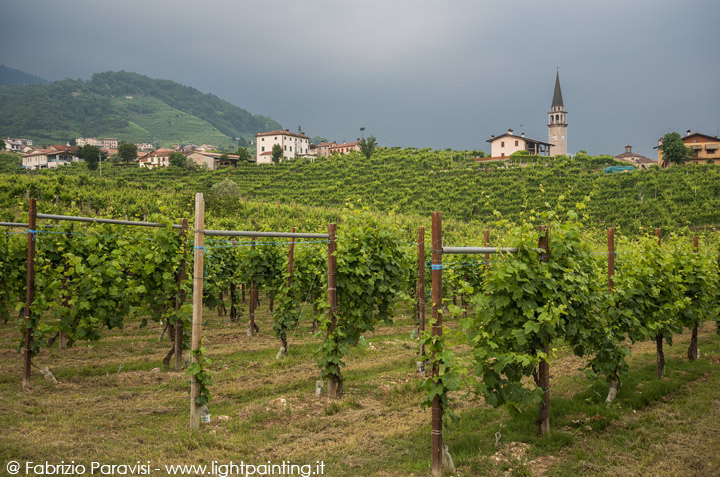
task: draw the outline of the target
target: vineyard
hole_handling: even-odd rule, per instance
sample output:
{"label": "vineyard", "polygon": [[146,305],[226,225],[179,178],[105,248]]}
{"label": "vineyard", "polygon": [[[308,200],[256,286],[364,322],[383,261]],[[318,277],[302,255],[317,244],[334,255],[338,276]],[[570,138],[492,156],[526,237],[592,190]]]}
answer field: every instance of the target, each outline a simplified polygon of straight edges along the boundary
{"label": "vineyard", "polygon": [[[532,211],[547,208],[546,203],[572,207],[589,196],[587,227],[616,227],[628,233],[637,233],[659,227],[671,229],[715,227],[720,221],[720,171],[711,165],[695,165],[663,170],[657,168],[625,174],[604,174],[603,168],[615,162],[609,156],[560,159],[532,164],[510,164],[504,167],[497,163],[475,162],[470,152],[383,148],[369,160],[359,154],[351,154],[341,159],[296,160],[274,165],[241,164],[237,167],[204,172],[173,168],[153,171],[120,167],[105,167],[103,179],[89,173],[80,165],[30,176],[13,176],[1,182],[0,198],[16,200],[28,189],[39,200],[53,201],[57,194],[63,207],[90,200],[94,210],[135,217],[158,211],[157,199],[162,196],[164,205],[171,200],[172,210],[179,214],[191,214],[193,195],[199,191],[209,193],[212,186],[228,178],[236,184],[239,196],[264,205],[270,212],[278,202],[284,205],[300,204],[324,209],[365,208],[376,211],[426,218],[433,210],[442,210],[446,218],[467,222],[486,222],[493,219],[496,212],[513,221],[520,221]],[[3,204],[4,219],[9,220],[8,206],[23,207],[22,203]]]}
{"label": "vineyard", "polygon": [[[605,159],[497,167],[473,161],[450,151],[384,150],[369,161],[352,155],[346,163],[332,159],[193,174],[182,171],[111,170],[109,177],[97,178],[71,169],[33,176],[1,175],[0,292],[0,380],[6,414],[0,419],[12,438],[0,446],[2,455],[30,460],[71,455],[82,461],[99,454],[121,464],[127,457],[127,445],[148,446],[150,460],[218,460],[325,462],[330,475],[507,475],[591,473],[583,458],[552,460],[557,452],[593,454],[588,442],[610,429],[647,417],[658,403],[678,395],[690,413],[706,413],[707,432],[719,431],[720,350],[717,345],[720,310],[720,241],[714,232],[720,183],[716,169],[704,166],[604,175],[595,170]],[[691,455],[700,476],[719,465],[717,441],[699,439]],[[649,449],[646,458],[627,473],[659,473]],[[229,178],[239,186],[237,196],[220,195],[213,186]],[[691,389],[704,381],[708,399]]]}

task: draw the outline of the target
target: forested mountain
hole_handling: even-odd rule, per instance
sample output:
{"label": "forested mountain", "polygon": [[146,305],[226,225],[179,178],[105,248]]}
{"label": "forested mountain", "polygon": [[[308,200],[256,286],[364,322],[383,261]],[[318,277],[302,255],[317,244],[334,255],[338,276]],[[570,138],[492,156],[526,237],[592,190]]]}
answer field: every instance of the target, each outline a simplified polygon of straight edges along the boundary
{"label": "forested mountain", "polygon": [[87,136],[112,137],[131,142],[152,142],[162,146],[177,143],[209,143],[221,146],[230,146],[237,143],[234,137],[252,138],[257,131],[281,128],[279,124],[268,117],[252,114],[217,97],[168,80],[158,80],[134,73],[122,71],[95,74],[89,81],[67,79],[46,84],[16,84],[0,86],[0,135],[26,137],[41,142],[64,142],[73,138]]}
{"label": "forested mountain", "polygon": [[22,84],[43,83],[47,83],[47,80],[38,77],[16,69],[10,68],[4,65],[0,65],[0,85],[11,84]]}

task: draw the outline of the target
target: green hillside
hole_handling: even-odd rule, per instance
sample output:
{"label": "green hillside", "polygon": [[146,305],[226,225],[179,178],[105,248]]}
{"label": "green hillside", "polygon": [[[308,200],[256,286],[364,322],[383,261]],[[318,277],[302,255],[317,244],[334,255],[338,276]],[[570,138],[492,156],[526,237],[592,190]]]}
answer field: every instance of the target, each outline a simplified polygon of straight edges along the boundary
{"label": "green hillside", "polygon": [[217,97],[171,81],[153,79],[137,74],[120,71],[95,74],[90,81],[68,79],[47,84],[12,84],[0,86],[0,135],[27,137],[40,143],[63,142],[82,136],[115,137],[128,142],[154,142],[161,146],[179,143],[207,143],[230,147],[236,145],[235,137],[252,138],[257,131],[281,128],[278,123],[262,115],[254,115]]}
{"label": "green hillside", "polygon": [[8,67],[0,64],[0,85],[9,84],[24,84],[47,83],[47,80],[24,72],[19,70]]}

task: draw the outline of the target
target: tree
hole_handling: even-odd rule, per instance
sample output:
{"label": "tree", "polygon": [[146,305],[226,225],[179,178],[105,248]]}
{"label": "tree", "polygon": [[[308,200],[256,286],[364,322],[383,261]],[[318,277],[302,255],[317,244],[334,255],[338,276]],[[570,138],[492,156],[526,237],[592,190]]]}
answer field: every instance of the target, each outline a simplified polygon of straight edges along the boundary
{"label": "tree", "polygon": [[272,160],[274,163],[278,163],[282,157],[283,155],[283,150],[281,145],[279,144],[275,144],[272,149]]}
{"label": "tree", "polygon": [[4,141],[5,140],[0,139],[0,150],[4,150],[6,146],[6,145]]}
{"label": "tree", "polygon": [[667,165],[674,163],[675,164],[682,164],[689,156],[689,151],[679,133],[675,132],[671,132],[664,135],[662,139],[662,145],[661,145],[663,160]]}
{"label": "tree", "polygon": [[129,163],[133,161],[137,158],[137,146],[132,143],[122,143],[118,148],[118,154],[121,160],[126,163]]}
{"label": "tree", "polygon": [[79,158],[85,161],[89,170],[96,170],[101,159],[105,154],[101,149],[95,146],[90,145],[86,145],[80,148],[79,148],[76,154]]}
{"label": "tree", "polygon": [[376,148],[377,144],[376,138],[372,135],[367,138],[361,139],[358,144],[360,148],[361,153],[369,160]]}
{"label": "tree", "polygon": [[237,201],[240,197],[240,188],[235,182],[230,179],[226,179],[213,185],[207,193],[208,205],[214,208],[228,211],[233,209],[233,207],[237,207]]}
{"label": "tree", "polygon": [[236,152],[236,155],[238,155],[238,162],[246,162],[249,160],[250,156],[249,152],[248,152],[247,148],[243,147],[239,147]]}
{"label": "tree", "polygon": [[187,162],[187,157],[183,154],[177,151],[175,151],[170,154],[169,159],[170,165],[177,167],[185,167]]}
{"label": "tree", "polygon": [[326,138],[319,136],[315,136],[310,139],[310,143],[313,144],[315,144],[326,143],[330,141]]}

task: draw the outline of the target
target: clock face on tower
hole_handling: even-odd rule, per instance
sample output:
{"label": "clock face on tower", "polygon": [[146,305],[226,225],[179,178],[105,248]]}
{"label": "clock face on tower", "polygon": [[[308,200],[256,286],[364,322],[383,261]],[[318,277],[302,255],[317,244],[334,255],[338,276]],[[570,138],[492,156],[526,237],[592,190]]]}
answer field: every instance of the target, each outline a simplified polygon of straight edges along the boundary
{"label": "clock face on tower", "polygon": [[555,135],[553,136],[552,137],[553,140],[557,140],[557,136]]}

